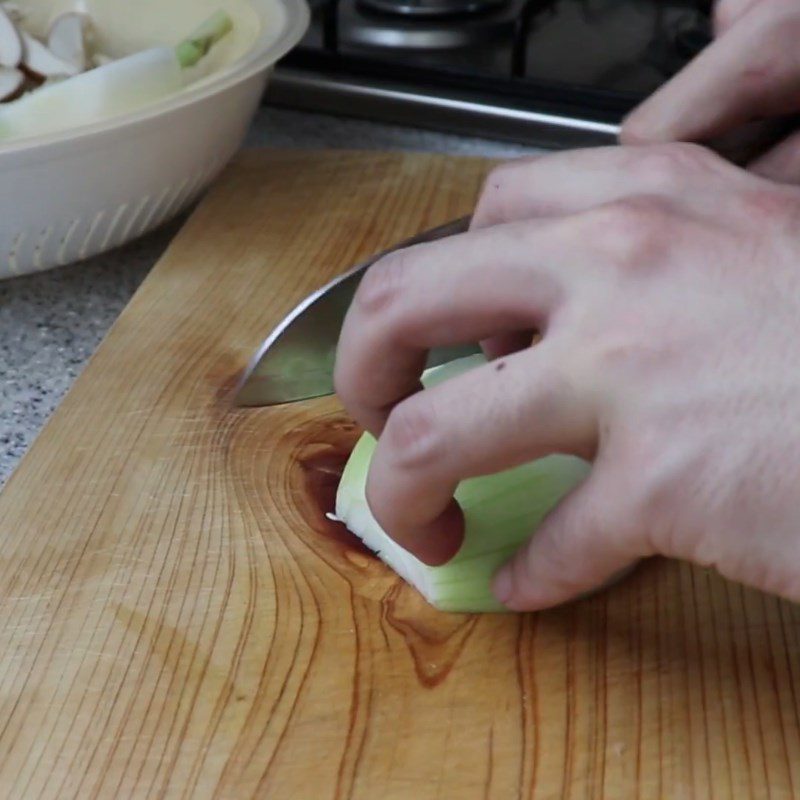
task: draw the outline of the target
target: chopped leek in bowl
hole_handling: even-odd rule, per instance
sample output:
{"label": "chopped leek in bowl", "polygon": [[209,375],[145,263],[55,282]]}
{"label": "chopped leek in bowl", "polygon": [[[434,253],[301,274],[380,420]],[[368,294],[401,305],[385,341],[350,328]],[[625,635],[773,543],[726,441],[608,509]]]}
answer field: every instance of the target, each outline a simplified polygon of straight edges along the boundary
{"label": "chopped leek in bowl", "polygon": [[61,14],[52,22],[45,42],[39,40],[22,27],[24,13],[15,6],[13,12],[0,5],[0,141],[18,137],[41,135],[97,122],[134,111],[178,92],[189,82],[188,74],[233,28],[233,19],[224,11],[218,11],[175,47],[155,46],[116,60],[91,48],[91,20],[88,15],[72,12]]}
{"label": "chopped leek in bowl", "polygon": [[[0,182],[0,279],[70,264],[116,247],[146,233],[182,212],[206,189],[240,147],[278,60],[300,41],[309,23],[309,9],[303,0],[15,0],[23,20],[11,22],[48,49],[50,56],[38,51],[36,67],[24,69],[24,86],[12,75],[6,85],[16,92],[37,88],[0,109]],[[20,54],[12,39],[10,48],[0,45],[0,92],[5,70],[18,69]],[[79,103],[71,102],[60,92],[72,81],[94,86],[90,92],[81,91]],[[221,36],[202,36],[203,30],[215,29],[221,11],[233,22],[217,28]],[[113,92],[100,89],[123,84],[126,90]],[[8,15],[16,10],[0,1]],[[147,80],[130,81],[134,72]],[[60,18],[56,38],[50,35]],[[19,110],[6,111],[19,102]]]}

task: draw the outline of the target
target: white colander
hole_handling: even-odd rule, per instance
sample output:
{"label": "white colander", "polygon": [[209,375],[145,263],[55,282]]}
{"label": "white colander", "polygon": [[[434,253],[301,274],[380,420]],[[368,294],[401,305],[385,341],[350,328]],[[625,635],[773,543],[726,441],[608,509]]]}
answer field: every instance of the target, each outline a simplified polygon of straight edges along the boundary
{"label": "white colander", "polygon": [[[157,44],[175,44],[213,12],[223,8],[234,18],[234,32],[218,45],[203,64],[203,73],[195,83],[175,96],[125,116],[51,135],[0,143],[0,279],[68,264],[117,246],[156,227],[185,208],[217,174],[241,145],[275,62],[300,40],[309,22],[305,0],[86,0],[79,7],[88,11],[97,30],[100,49],[116,56]],[[55,15],[77,5],[67,0],[31,0],[19,3],[28,15],[26,22],[35,30],[44,30]]]}

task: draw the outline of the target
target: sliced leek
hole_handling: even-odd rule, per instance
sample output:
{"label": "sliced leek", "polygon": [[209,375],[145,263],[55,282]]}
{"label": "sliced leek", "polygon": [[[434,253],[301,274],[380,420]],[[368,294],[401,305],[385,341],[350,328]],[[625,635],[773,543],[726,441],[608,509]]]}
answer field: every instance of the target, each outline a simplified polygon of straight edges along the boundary
{"label": "sliced leek", "polygon": [[[358,442],[345,468],[337,495],[336,516],[373,551],[405,580],[419,590],[429,603],[442,610],[456,612],[487,612],[504,610],[491,593],[490,584],[493,574],[529,537],[549,511],[588,474],[589,463],[573,456],[554,455],[493,475],[469,479],[461,483],[456,492],[456,498],[464,512],[466,525],[465,541],[457,554],[448,564],[437,567],[427,566],[390,539],[375,520],[366,501],[365,487],[369,466],[377,442],[371,435],[365,434]],[[472,356],[429,371],[423,377],[423,384],[427,387],[456,376],[483,363],[483,357]]]}
{"label": "sliced leek", "polygon": [[111,62],[73,77],[43,86],[14,101],[0,105],[0,140],[46,134],[101,121],[138,110],[179,92],[185,85],[185,70],[195,66],[210,49],[232,29],[232,21],[228,14],[220,12],[209,19],[193,34],[176,47],[154,47]]}
{"label": "sliced leek", "polygon": [[183,68],[193,67],[210,51],[211,47],[227,35],[233,28],[232,18],[225,12],[219,11],[207,20],[190,36],[178,45],[175,51],[178,61]]}

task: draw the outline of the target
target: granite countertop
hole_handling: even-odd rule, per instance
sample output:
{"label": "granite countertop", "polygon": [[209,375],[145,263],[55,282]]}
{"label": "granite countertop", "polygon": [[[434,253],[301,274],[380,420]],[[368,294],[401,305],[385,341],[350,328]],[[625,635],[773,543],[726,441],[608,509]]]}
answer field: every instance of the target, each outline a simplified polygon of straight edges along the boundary
{"label": "granite countertop", "polygon": [[[183,223],[183,217],[132,244],[80,264],[37,275],[0,282],[0,485],[3,484],[152,266]],[[354,120],[267,108],[260,111],[249,134],[247,146],[415,150],[511,158],[531,151],[523,147]]]}

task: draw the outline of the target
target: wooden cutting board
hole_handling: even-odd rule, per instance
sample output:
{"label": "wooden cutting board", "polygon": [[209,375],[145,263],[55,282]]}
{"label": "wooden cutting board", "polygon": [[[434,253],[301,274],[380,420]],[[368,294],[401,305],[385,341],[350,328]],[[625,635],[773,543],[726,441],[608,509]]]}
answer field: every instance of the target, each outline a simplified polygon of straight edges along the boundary
{"label": "wooden cutting board", "polygon": [[446,615],[431,609],[323,516],[332,506],[335,474],[356,434],[333,398],[272,409],[236,410],[230,404],[231,386],[265,332],[302,296],[350,264],[401,237],[469,211],[488,166],[485,162],[418,155],[253,152],[237,159],[146,281],[0,496],[0,796],[7,798],[267,798],[271,800],[375,799],[800,797],[800,615],[796,608],[682,565],[653,562],[606,595],[553,612],[522,616]]}

